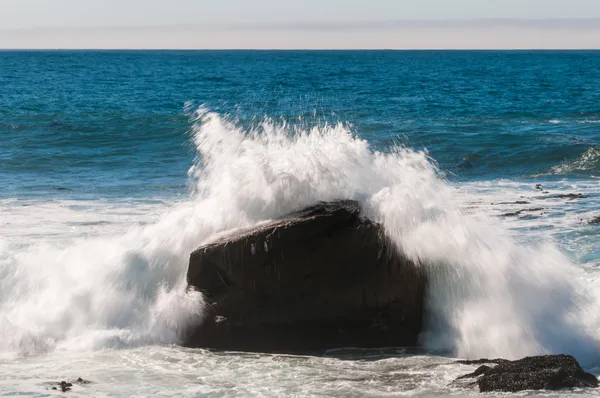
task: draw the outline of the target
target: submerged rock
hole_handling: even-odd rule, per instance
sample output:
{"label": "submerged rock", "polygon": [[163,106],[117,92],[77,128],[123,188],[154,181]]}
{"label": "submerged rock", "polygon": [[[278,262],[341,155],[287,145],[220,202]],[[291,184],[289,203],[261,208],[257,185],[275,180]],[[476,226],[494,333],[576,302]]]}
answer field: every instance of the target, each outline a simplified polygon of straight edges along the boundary
{"label": "submerged rock", "polygon": [[506,392],[515,392],[527,390],[556,390],[572,388],[598,388],[598,379],[593,375],[584,371],[574,357],[567,355],[550,355],[546,356],[527,357],[516,361],[509,361],[500,359],[492,360],[485,359],[476,361],[458,361],[458,363],[469,364],[496,364],[492,367],[485,365],[480,366],[475,372],[460,377],[456,380],[479,377],[476,382],[481,392],[501,391]]}
{"label": "submerged rock", "polygon": [[71,390],[72,386],[72,383],[64,382],[66,381],[61,381],[60,384],[59,384],[62,391],[62,392],[66,392]]}
{"label": "submerged rock", "polygon": [[52,387],[47,387],[47,389],[49,388],[52,390],[59,390],[59,389],[63,392],[68,392],[72,390],[73,384],[83,385],[92,383],[91,381],[82,379],[83,378],[79,377],[71,382],[64,381],[64,380],[60,382],[55,382],[47,383]]}
{"label": "submerged rock", "polygon": [[546,199],[565,199],[570,200],[581,199],[586,198],[586,196],[582,194],[578,193],[571,193],[567,194],[562,194],[552,195],[545,198]]}
{"label": "submerged rock", "polygon": [[404,258],[385,237],[382,226],[361,216],[359,204],[350,200],[321,204],[290,215],[282,219],[228,236],[198,249],[191,254],[187,277],[189,285],[203,292],[209,305],[207,316],[202,326],[191,332],[185,342],[187,346],[241,351],[303,353],[341,347],[416,346],[422,323],[426,279],[420,267]]}
{"label": "submerged rock", "polygon": [[[501,205],[505,205],[520,204],[518,205],[530,204],[530,202],[522,200],[517,200],[519,201],[509,202],[500,202],[496,204]],[[494,205],[497,203],[492,203],[490,204]]]}
{"label": "submerged rock", "polygon": [[73,384],[65,381],[63,381],[56,383],[52,383],[54,386],[51,387],[51,390],[59,390],[59,388],[62,392],[66,392],[71,391]]}
{"label": "submerged rock", "polygon": [[519,210],[515,212],[507,213],[501,215],[501,217],[516,217],[521,215],[524,213],[540,212],[546,209],[542,208],[531,208],[529,209],[525,209]]}

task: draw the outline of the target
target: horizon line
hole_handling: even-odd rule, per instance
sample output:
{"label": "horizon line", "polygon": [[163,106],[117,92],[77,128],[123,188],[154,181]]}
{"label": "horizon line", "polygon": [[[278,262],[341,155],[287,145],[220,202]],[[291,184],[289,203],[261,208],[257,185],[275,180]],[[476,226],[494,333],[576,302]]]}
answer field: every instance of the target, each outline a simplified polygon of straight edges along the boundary
{"label": "horizon line", "polygon": [[59,48],[43,48],[0,48],[0,52],[42,52],[65,51],[80,51],[99,52],[103,51],[120,52],[134,51],[155,52],[276,52],[291,52],[295,51],[318,52],[426,52],[430,51],[443,52],[578,52],[587,51],[600,52],[600,47],[596,48],[519,48],[411,48],[358,48],[354,49],[342,48],[107,48]]}

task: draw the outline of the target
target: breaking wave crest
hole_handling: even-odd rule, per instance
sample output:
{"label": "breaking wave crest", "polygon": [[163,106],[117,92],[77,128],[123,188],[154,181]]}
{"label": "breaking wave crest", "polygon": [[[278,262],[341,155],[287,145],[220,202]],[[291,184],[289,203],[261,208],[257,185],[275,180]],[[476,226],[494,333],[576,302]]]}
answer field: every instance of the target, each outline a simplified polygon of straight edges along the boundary
{"label": "breaking wave crest", "polygon": [[584,172],[600,172],[600,148],[595,147],[591,147],[584,152],[576,159],[572,161],[565,161],[559,165],[552,167],[550,171],[551,174],[560,175],[565,175]]}

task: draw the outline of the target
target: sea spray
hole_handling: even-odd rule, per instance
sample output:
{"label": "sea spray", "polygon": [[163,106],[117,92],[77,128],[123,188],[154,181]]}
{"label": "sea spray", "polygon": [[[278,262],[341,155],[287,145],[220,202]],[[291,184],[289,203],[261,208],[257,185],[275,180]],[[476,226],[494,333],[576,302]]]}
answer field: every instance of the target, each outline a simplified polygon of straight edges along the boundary
{"label": "sea spray", "polygon": [[368,215],[384,224],[389,237],[412,259],[426,265],[431,278],[427,329],[422,338],[426,347],[464,357],[499,356],[513,358],[536,354],[569,352],[588,364],[598,360],[598,341],[594,329],[596,322],[588,310],[597,307],[591,291],[581,280],[582,272],[553,246],[521,247],[498,222],[482,213],[468,216],[463,213],[452,186],[443,180],[426,153],[400,148],[384,153],[372,151],[367,142],[351,135],[344,125],[316,127],[309,132],[267,122],[248,132],[214,114],[201,109],[198,114],[196,141],[204,166],[197,169],[196,179],[208,197],[228,196],[236,186],[236,208],[246,207],[245,213],[273,217],[320,200],[350,198],[360,201]]}
{"label": "sea spray", "polygon": [[308,129],[268,121],[247,129],[201,107],[195,115],[193,139],[198,151],[197,160],[189,172],[193,193],[188,200],[175,204],[152,225],[134,227],[122,235],[77,239],[66,247],[56,247],[51,241],[22,248],[0,247],[0,315],[3,350],[24,354],[61,348],[91,349],[148,344],[179,342],[183,331],[198,324],[203,308],[202,294],[185,289],[185,275],[189,253],[199,245],[231,229],[247,227],[318,202],[343,198],[359,200],[366,214],[384,225],[388,235],[406,255],[427,267],[431,279],[426,332],[422,335],[425,347],[463,357],[500,356],[510,358],[549,352],[572,353],[588,364],[598,359],[597,322],[591,315],[597,306],[588,286],[581,281],[581,272],[553,247],[520,247],[501,225],[484,214],[464,215],[454,187],[445,182],[426,152],[397,147],[385,153],[372,150],[368,142],[353,135],[344,124],[318,126]]}

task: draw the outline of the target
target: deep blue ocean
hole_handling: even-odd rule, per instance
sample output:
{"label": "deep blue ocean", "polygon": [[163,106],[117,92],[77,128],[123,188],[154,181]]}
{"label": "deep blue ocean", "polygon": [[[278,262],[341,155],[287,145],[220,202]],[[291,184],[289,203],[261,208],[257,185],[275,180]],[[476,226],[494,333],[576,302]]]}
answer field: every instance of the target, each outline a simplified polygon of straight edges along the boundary
{"label": "deep blue ocean", "polygon": [[[95,383],[73,387],[76,393],[88,396],[320,396],[469,395],[474,392],[451,381],[472,368],[452,364],[455,358],[516,357],[548,353],[571,353],[589,370],[600,375],[600,51],[0,51],[0,394],[48,394],[48,382],[82,377]],[[364,361],[351,353],[346,360],[211,352],[180,348],[182,333],[202,317],[203,295],[186,289],[185,276],[190,251],[231,229],[249,227],[321,200],[357,199],[367,215],[384,225],[387,235],[408,257],[428,265],[432,278],[422,355],[405,355],[400,351],[382,361]]]}
{"label": "deep blue ocean", "polygon": [[11,52],[0,52],[0,112],[2,197],[31,196],[81,197],[151,195],[180,192],[186,181],[186,171],[195,153],[189,146],[190,119],[184,108],[200,105],[248,124],[265,117],[306,125],[341,122],[350,125],[352,131],[383,151],[394,143],[427,150],[451,179],[474,180],[500,178],[533,179],[540,174],[552,174],[552,168],[566,162],[576,162],[591,150],[590,164],[558,175],[565,178],[587,178],[600,173],[600,52],[588,51],[575,52],[363,51],[95,51]]}

